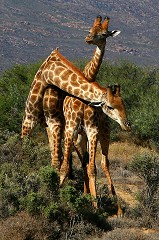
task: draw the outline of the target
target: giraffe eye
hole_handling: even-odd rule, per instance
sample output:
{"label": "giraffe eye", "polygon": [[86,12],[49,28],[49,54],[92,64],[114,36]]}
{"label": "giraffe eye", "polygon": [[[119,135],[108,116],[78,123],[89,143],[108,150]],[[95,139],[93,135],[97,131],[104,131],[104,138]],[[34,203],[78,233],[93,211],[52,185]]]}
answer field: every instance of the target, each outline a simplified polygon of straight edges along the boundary
{"label": "giraffe eye", "polygon": [[114,108],[110,106],[107,106],[109,110],[114,110]]}

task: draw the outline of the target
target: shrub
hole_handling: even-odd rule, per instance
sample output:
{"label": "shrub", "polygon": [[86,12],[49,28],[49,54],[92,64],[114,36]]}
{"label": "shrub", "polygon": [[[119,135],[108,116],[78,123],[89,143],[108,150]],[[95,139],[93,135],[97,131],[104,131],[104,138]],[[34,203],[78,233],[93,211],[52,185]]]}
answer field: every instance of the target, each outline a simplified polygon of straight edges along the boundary
{"label": "shrub", "polygon": [[31,192],[26,195],[26,196],[21,198],[21,207],[29,212],[29,213],[34,214],[38,214],[40,211],[43,205],[44,199],[41,193],[35,192]]}
{"label": "shrub", "polygon": [[47,186],[49,189],[54,191],[57,192],[59,187],[59,176],[57,172],[53,168],[49,166],[44,166],[46,167],[41,167],[39,171],[39,175],[41,183]]}
{"label": "shrub", "polygon": [[60,189],[60,199],[62,203],[66,204],[66,206],[74,209],[76,201],[76,199],[78,195],[77,190],[76,191],[75,187],[69,185],[65,185],[64,187]]}
{"label": "shrub", "polygon": [[0,107],[1,111],[0,120],[0,127],[4,129],[6,129],[6,128],[10,131],[14,131],[19,133],[19,131],[21,128],[22,117],[24,110],[25,104],[31,83],[38,68],[39,64],[34,64],[26,66],[22,65],[17,65],[10,69],[3,72],[2,76],[0,80],[0,93],[1,91],[0,100]]}
{"label": "shrub", "polygon": [[151,153],[145,152],[145,153],[135,156],[133,160],[130,165],[131,170],[137,175],[144,180],[144,186],[143,190],[139,193],[137,197],[139,201],[140,205],[138,209],[136,209],[136,213],[137,213],[144,217],[144,224],[150,226],[148,227],[152,227],[152,224],[154,224],[158,218],[159,210],[158,204],[159,200],[159,159],[157,155],[153,153]]}

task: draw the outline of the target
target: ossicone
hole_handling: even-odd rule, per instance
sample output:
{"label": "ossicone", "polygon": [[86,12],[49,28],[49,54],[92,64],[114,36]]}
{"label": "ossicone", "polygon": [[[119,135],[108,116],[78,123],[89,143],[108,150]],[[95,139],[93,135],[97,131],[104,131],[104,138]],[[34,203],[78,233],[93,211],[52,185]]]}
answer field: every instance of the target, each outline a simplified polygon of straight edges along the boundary
{"label": "ossicone", "polygon": [[94,25],[94,27],[97,26],[101,25],[102,18],[99,14],[94,21],[93,27]]}

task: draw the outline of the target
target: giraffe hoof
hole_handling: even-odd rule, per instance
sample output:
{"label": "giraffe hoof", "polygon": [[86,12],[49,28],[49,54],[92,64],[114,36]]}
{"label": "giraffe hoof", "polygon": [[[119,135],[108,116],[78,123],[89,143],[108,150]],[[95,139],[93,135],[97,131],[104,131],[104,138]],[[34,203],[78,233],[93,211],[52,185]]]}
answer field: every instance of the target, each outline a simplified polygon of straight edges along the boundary
{"label": "giraffe hoof", "polygon": [[64,175],[60,175],[60,187],[62,187],[62,185],[63,185],[66,178]]}
{"label": "giraffe hoof", "polygon": [[122,208],[118,209],[117,216],[119,218],[123,218],[124,217],[124,213],[122,209],[120,209]]}

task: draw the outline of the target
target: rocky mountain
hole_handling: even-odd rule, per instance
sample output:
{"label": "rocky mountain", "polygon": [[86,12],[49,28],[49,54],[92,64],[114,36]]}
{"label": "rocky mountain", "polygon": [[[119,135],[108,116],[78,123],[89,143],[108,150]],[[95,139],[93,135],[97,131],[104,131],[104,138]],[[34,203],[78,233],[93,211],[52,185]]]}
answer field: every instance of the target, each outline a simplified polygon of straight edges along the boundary
{"label": "rocky mountain", "polygon": [[114,62],[124,59],[134,62],[138,64],[156,66],[159,61],[159,30],[158,26],[159,16],[159,0],[145,0],[141,1],[135,0],[104,0],[100,1],[94,0],[33,0],[1,0],[0,5],[0,71],[19,63],[25,64],[34,62],[46,58],[54,48],[59,47],[61,53],[70,60],[79,59],[90,58],[94,50],[94,46],[88,45],[84,42],[84,38],[87,34],[96,16],[100,14],[103,17],[110,16],[110,29],[121,29],[121,34],[115,38],[109,38],[107,42],[107,47],[104,59],[108,59]]}

